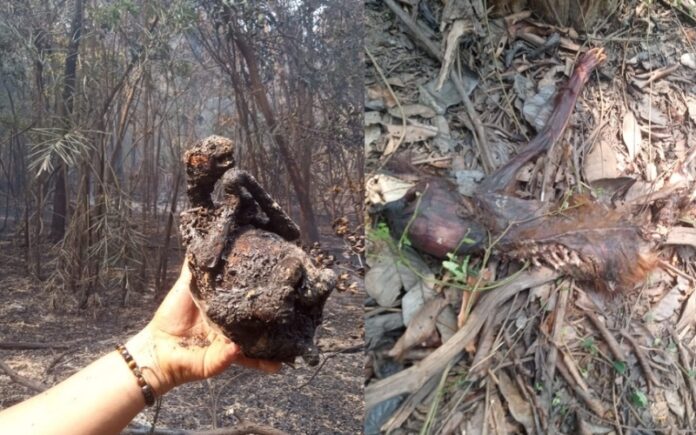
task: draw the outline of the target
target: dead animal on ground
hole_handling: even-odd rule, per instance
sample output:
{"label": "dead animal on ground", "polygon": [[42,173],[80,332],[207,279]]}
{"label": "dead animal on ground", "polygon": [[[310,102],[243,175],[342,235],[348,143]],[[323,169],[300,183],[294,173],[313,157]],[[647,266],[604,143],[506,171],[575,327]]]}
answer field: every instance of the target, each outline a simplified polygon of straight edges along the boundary
{"label": "dead animal on ground", "polygon": [[[549,149],[562,137],[578,97],[593,70],[605,60],[603,49],[591,49],[580,58],[571,77],[556,97],[554,110],[544,129],[515,157],[483,180],[475,194],[470,197],[459,194],[451,183],[442,178],[426,177],[413,185],[401,198],[388,202],[380,207],[394,236],[399,237],[405,232],[413,247],[443,260],[449,254],[465,254],[491,248],[496,253],[512,260],[528,261],[533,265],[546,264],[580,281],[590,283],[600,290],[618,291],[630,289],[645,279],[648,273],[658,263],[653,244],[658,237],[649,221],[651,215],[644,202],[639,204],[606,204],[587,194],[570,195],[562,204],[517,198],[513,195],[516,185],[516,175],[522,166]],[[379,192],[367,193],[379,198]]]}

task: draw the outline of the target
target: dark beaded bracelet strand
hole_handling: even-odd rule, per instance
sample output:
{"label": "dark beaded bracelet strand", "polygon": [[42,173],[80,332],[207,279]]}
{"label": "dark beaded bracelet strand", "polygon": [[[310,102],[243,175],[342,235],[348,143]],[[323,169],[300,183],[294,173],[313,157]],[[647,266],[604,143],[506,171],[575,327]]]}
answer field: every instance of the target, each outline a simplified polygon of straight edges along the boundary
{"label": "dark beaded bracelet strand", "polygon": [[151,407],[155,402],[155,395],[153,389],[147,382],[143,376],[141,370],[129,352],[123,344],[117,344],[116,349],[123,358],[132,372],[133,372],[144,397],[146,406]]}

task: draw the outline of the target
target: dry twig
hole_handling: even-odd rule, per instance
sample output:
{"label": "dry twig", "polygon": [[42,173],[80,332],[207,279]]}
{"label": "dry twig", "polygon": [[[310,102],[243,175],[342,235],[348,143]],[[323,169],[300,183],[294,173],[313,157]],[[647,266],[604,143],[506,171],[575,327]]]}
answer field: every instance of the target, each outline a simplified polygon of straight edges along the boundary
{"label": "dry twig", "polygon": [[520,273],[516,280],[500,287],[494,292],[485,295],[470,315],[466,325],[435,351],[419,363],[388,378],[372,383],[365,388],[365,400],[366,408],[370,408],[378,403],[401,394],[414,391],[443,369],[452,359],[457,358],[463,347],[479,333],[489,315],[493,314],[502,303],[519,292],[531,287],[537,286],[559,277],[559,273],[547,268],[542,268]]}
{"label": "dry twig", "polygon": [[39,393],[44,391],[49,387],[41,383],[33,380],[20,375],[13,370],[4,362],[0,360],[0,368],[5,374],[9,376],[11,380],[32,390]]}
{"label": "dry twig", "polygon": [[566,382],[575,393],[597,416],[601,417],[605,414],[606,410],[605,406],[598,400],[592,397],[590,393],[580,388],[565,366],[562,360],[557,360],[557,367],[558,371],[565,380]]}
{"label": "dry twig", "polygon": [[606,342],[615,358],[620,361],[626,361],[626,357],[618,342],[609,330],[593,312],[585,310],[586,315],[598,330]]}
{"label": "dry twig", "polygon": [[78,343],[76,342],[57,342],[53,343],[33,342],[0,342],[0,349],[11,350],[22,350],[45,349],[67,349]]}
{"label": "dry twig", "polygon": [[551,338],[554,345],[549,350],[546,368],[545,372],[546,376],[546,394],[549,399],[551,396],[551,390],[555,373],[556,363],[558,351],[558,346],[560,342],[562,328],[564,323],[565,315],[569,294],[571,293],[570,289],[565,287],[559,291],[559,298],[556,306],[555,315]]}
{"label": "dry twig", "polygon": [[644,373],[647,382],[648,390],[653,386],[659,386],[661,385],[657,379],[651,367],[646,354],[641,348],[639,343],[625,330],[621,332],[622,336],[630,343],[636,353],[637,359]]}

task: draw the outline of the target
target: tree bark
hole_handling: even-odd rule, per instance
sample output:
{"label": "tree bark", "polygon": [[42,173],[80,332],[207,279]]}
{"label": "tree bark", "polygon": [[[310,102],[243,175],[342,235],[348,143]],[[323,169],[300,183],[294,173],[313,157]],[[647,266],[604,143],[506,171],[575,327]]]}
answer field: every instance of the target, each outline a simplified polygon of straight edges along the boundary
{"label": "tree bark", "polygon": [[[82,29],[83,13],[83,0],[75,0],[75,13],[72,21],[70,42],[68,48],[68,54],[65,62],[64,85],[62,96],[62,102],[59,107],[59,114],[63,123],[63,127],[67,132],[72,124],[71,117],[73,113],[74,99],[76,80],[76,71],[79,52],[79,47]],[[53,202],[53,211],[51,229],[51,238],[56,241],[61,240],[65,234],[65,229],[67,206],[66,177],[66,170],[65,165],[61,162],[57,169]]]}
{"label": "tree bark", "polygon": [[292,154],[285,137],[278,128],[278,124],[263,85],[258,68],[258,64],[255,53],[246,40],[244,36],[231,30],[231,35],[242,56],[245,60],[252,88],[251,92],[259,109],[264,117],[285,164],[296,195],[301,213],[301,226],[304,239],[309,242],[319,241],[320,238],[312,205],[309,190],[303,181],[301,171]]}

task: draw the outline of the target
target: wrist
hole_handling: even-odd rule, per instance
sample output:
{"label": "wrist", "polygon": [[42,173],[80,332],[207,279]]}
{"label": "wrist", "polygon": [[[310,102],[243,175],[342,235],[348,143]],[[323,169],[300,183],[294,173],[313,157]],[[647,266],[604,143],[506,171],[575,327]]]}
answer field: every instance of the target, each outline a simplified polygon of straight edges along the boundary
{"label": "wrist", "polygon": [[163,369],[157,354],[157,348],[156,341],[148,326],[146,327],[126,342],[125,346],[131,354],[134,360],[140,369],[145,380],[151,387],[154,390],[156,398],[162,396],[175,387],[174,383]]}

